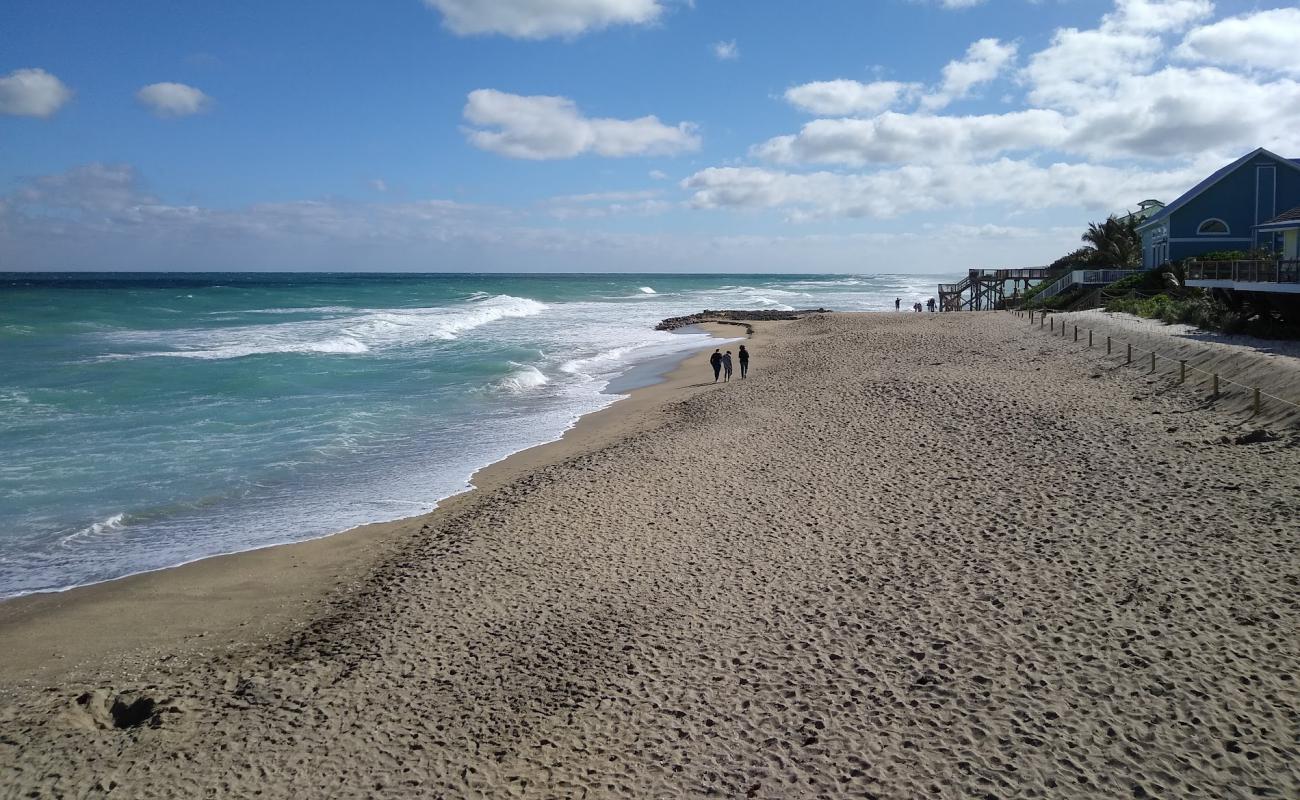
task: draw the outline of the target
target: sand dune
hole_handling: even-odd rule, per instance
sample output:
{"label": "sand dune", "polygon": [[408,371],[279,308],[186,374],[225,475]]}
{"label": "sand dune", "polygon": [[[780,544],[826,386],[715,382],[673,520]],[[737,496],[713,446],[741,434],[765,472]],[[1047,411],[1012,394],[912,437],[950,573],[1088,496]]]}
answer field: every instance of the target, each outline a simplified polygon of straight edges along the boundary
{"label": "sand dune", "polygon": [[1273,441],[1235,445],[1241,418],[1203,407],[1200,398],[1032,333],[1011,314],[831,315],[760,327],[753,379],[715,386],[679,379],[601,445],[573,443],[562,454],[417,523],[356,587],[324,605],[316,620],[287,639],[171,669],[162,663],[128,675],[88,673],[47,690],[18,690],[0,718],[0,784],[3,796],[538,797],[1300,797],[1300,439],[1286,429]]}

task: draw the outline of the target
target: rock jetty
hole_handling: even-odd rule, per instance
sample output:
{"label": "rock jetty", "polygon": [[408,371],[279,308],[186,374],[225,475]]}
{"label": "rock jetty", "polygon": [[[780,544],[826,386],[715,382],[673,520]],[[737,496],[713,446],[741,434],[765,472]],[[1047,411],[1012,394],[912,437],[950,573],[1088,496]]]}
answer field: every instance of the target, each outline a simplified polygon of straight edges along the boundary
{"label": "rock jetty", "polygon": [[752,327],[745,323],[749,322],[764,321],[784,321],[795,320],[810,314],[830,313],[830,309],[819,308],[792,311],[770,310],[705,310],[700,313],[666,319],[656,325],[655,330],[669,331],[692,325],[704,323],[716,323],[740,325],[752,331]]}

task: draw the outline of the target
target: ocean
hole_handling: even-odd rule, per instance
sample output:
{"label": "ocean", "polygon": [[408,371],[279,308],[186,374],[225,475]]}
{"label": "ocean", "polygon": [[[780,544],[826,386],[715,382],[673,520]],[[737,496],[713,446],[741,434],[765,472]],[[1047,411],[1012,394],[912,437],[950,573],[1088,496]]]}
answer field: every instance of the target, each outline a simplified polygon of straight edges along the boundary
{"label": "ocean", "polygon": [[[942,276],[748,275],[600,275],[188,273],[44,274],[2,273],[0,277],[0,598],[69,588],[218,555],[323,536],[358,525],[416,515],[467,489],[472,472],[527,447],[556,439],[582,415],[609,405],[632,386],[653,379],[654,365],[717,341],[700,332],[654,332],[659,320],[709,308],[883,310],[931,297]],[[755,374],[761,375],[762,353],[755,353]]]}

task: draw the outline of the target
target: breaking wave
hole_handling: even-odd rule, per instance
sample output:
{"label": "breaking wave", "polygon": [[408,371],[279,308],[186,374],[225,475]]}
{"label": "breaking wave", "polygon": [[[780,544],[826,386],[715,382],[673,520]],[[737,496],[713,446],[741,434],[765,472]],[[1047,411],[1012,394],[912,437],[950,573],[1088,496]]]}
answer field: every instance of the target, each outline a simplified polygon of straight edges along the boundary
{"label": "breaking wave", "polygon": [[59,541],[60,545],[67,546],[84,537],[98,535],[105,532],[119,529],[124,526],[125,514],[119,513],[109,517],[102,521],[95,522],[90,525],[76,531],[63,537]]}
{"label": "breaking wave", "polygon": [[535,367],[531,366],[524,366],[500,381],[499,387],[507,391],[516,393],[525,392],[547,384],[549,380],[545,374]]}
{"label": "breaking wave", "polygon": [[[300,353],[351,355],[439,340],[452,340],[472,330],[503,319],[533,316],[544,312],[548,306],[535,300],[505,295],[497,295],[455,306],[422,308],[359,311],[355,317],[286,322],[282,324],[243,326],[210,330],[174,331],[166,341],[176,349],[109,355],[107,359],[166,357],[220,360],[263,354]],[[122,336],[119,341],[142,341],[140,336]]]}

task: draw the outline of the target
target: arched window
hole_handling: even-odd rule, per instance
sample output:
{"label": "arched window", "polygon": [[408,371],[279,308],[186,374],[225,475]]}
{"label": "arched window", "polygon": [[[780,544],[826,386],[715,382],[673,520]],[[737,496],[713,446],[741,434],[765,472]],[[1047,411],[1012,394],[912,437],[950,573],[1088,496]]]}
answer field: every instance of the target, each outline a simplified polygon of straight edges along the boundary
{"label": "arched window", "polygon": [[1202,221],[1197,230],[1197,235],[1224,235],[1229,234],[1230,230],[1226,222],[1217,218],[1212,218]]}

